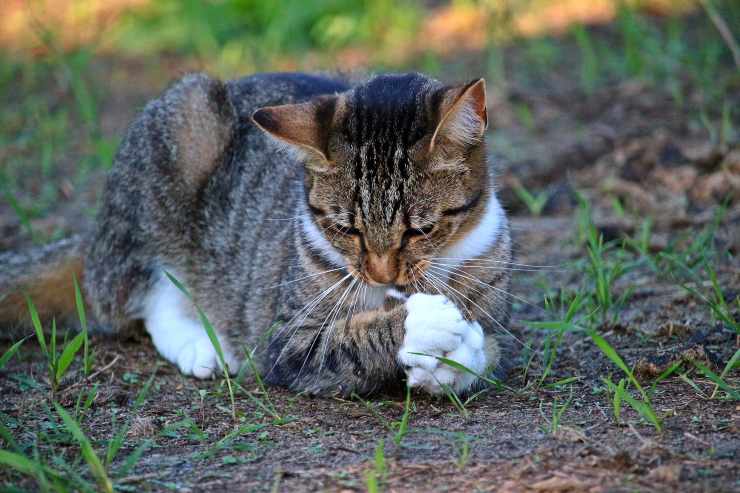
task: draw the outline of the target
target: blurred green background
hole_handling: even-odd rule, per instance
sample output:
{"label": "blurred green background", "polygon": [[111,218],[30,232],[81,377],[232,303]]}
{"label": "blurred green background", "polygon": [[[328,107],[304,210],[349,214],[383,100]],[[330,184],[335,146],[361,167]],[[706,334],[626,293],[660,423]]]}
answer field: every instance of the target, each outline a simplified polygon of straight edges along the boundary
{"label": "blurred green background", "polygon": [[[731,99],[738,91],[738,66],[740,62],[735,31],[740,24],[740,2],[728,0],[587,0],[481,0],[477,1],[351,0],[285,0],[270,2],[254,0],[5,0],[0,25],[0,218],[0,248],[11,246],[19,236],[25,240],[44,241],[79,228],[75,224],[93,213],[101,175],[111,164],[121,134],[137,109],[175,78],[191,70],[204,70],[224,78],[234,78],[258,71],[277,70],[364,72],[386,70],[420,70],[453,82],[481,76],[487,77],[492,104],[501,110],[494,114],[493,129],[503,128],[536,137],[541,116],[531,104],[516,95],[522,92],[546,95],[564,91],[574,98],[587,97],[630,80],[668,94],[674,104],[685,109],[688,124],[701,128],[716,142],[734,140],[738,112]],[[495,144],[511,160],[521,159],[523,147],[503,131]],[[65,207],[78,212],[63,220],[46,218]]]}

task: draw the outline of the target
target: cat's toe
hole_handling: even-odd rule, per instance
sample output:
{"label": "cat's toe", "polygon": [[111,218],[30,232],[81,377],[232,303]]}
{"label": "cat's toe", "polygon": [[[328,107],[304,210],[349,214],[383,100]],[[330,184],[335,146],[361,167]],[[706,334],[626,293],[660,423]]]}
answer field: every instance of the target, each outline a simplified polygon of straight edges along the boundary
{"label": "cat's toe", "polygon": [[[200,379],[206,379],[221,371],[222,367],[217,353],[211,342],[207,337],[195,339],[187,342],[180,351],[177,358],[177,364],[181,372],[186,375],[191,375]],[[238,360],[229,348],[222,348],[224,353],[224,358],[230,374],[235,374],[238,369]]]}
{"label": "cat's toe", "polygon": [[177,356],[177,364],[181,372],[185,375],[191,375],[197,378],[204,379],[210,377],[214,372],[216,368],[216,354],[210,342],[207,338],[197,338],[188,341],[182,346]]}
{"label": "cat's toe", "polygon": [[[421,295],[415,294],[407,302],[408,314],[405,323],[406,334],[398,355],[399,362],[406,368],[408,386],[419,387],[433,394],[442,394],[449,388],[457,392],[466,392],[477,379],[476,374],[481,374],[486,368],[485,340],[481,326],[476,322],[469,322],[464,319],[455,305],[446,298],[436,295]],[[451,360],[471,371],[448,365],[437,359],[441,357]]]}

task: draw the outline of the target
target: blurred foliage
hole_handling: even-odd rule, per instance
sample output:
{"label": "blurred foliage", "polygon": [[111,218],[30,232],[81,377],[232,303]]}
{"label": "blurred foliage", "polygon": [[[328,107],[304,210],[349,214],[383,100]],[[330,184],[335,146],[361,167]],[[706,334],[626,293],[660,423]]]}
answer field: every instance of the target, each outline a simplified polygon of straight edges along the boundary
{"label": "blurred foliage", "polygon": [[[113,90],[129,104],[138,104],[185,70],[205,70],[226,79],[266,70],[420,70],[448,81],[487,76],[491,93],[505,98],[510,87],[545,87],[561,83],[588,94],[629,79],[663,88],[689,113],[690,124],[705,127],[713,142],[727,142],[737,133],[739,113],[731,96],[740,90],[740,72],[734,67],[730,47],[706,12],[711,7],[735,34],[740,24],[740,3],[736,0],[412,0],[86,0],[29,0],[27,11],[20,1],[6,6],[12,11],[0,20],[0,200],[0,214],[9,206],[22,222],[40,217],[92,176],[111,165],[124,120],[131,117],[105,107]],[[537,118],[525,103],[512,105],[515,120],[530,132],[537,132]]]}
{"label": "blurred foliage", "polygon": [[350,45],[362,45],[373,48],[380,58],[395,45],[410,39],[416,32],[421,15],[418,3],[408,0],[283,0],[272,2],[257,0],[231,0],[211,1],[189,0],[162,0],[151,4],[148,8],[133,12],[123,18],[117,33],[117,46],[124,52],[142,54],[166,52],[212,59],[216,56],[215,65],[228,68],[235,65],[250,65],[256,70],[268,69],[281,55],[296,55],[306,51],[330,53]]}

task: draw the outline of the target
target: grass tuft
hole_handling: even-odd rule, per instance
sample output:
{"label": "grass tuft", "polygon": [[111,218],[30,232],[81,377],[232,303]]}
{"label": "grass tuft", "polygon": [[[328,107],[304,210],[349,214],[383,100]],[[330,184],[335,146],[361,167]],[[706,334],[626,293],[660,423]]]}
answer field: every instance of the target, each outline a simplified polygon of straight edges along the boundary
{"label": "grass tuft", "polygon": [[82,431],[77,422],[67,412],[60,404],[54,403],[55,408],[65,425],[67,429],[79,443],[81,449],[82,455],[87,463],[101,490],[107,493],[113,493],[113,486],[102,463],[95,453],[89,440]]}

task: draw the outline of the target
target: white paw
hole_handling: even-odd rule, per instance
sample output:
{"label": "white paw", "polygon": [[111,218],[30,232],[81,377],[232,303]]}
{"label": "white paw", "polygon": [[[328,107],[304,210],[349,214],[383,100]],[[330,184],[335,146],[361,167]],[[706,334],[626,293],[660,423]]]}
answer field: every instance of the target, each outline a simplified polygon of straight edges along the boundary
{"label": "white paw", "polygon": [[[184,375],[192,375],[197,378],[204,379],[209,378],[215,374],[221,372],[223,368],[221,362],[213,345],[204,330],[203,335],[187,341],[180,347],[173,361]],[[234,375],[237,371],[239,367],[239,361],[230,349],[221,342],[224,359],[230,374]]]}
{"label": "white paw", "polygon": [[[222,370],[220,359],[203,325],[193,317],[187,298],[165,277],[161,276],[150,292],[145,304],[144,317],[145,325],[157,350],[165,359],[177,365],[183,374],[205,379]],[[224,354],[224,360],[231,374],[235,374],[239,367],[239,361],[230,348],[226,339],[219,334],[218,339]]]}
{"label": "white paw", "polygon": [[405,336],[397,357],[406,370],[408,386],[418,386],[433,394],[443,393],[443,385],[449,386],[457,392],[466,391],[477,378],[468,372],[456,369],[439,361],[435,356],[442,357],[455,361],[478,374],[483,374],[487,364],[484,346],[484,336],[479,323],[466,321],[455,305],[444,296],[417,293],[412,295],[406,302],[407,316],[405,320]]}

